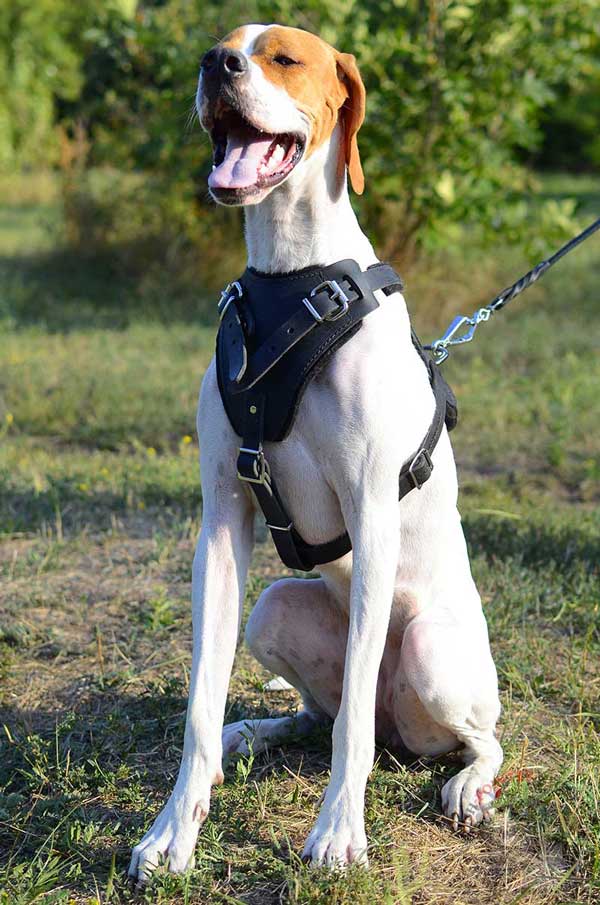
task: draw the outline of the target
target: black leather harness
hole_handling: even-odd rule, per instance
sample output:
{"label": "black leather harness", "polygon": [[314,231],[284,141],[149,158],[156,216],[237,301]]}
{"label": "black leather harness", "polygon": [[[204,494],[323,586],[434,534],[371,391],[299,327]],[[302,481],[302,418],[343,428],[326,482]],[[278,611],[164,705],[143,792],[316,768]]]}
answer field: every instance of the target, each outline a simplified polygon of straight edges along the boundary
{"label": "black leather harness", "polygon": [[[217,337],[216,355],[218,384],[225,410],[235,432],[242,438],[237,465],[238,477],[250,486],[264,515],[281,559],[290,568],[309,572],[317,565],[336,560],[351,550],[351,542],[347,532],[325,544],[308,544],[300,537],[281,499],[263,449],[263,443],[281,441],[289,434],[307,383],[321,370],[333,353],[359,330],[364,317],[379,306],[373,291],[381,290],[388,295],[403,288],[402,280],[390,265],[379,263],[362,272],[356,261],[348,259],[323,267],[311,267],[285,274],[266,274],[249,268],[222,292],[219,307],[221,321]],[[399,478],[399,499],[428,481],[433,469],[432,455],[445,423],[449,431],[457,424],[456,399],[433,360],[426,354],[413,330],[412,340],[427,369],[436,404],[433,420],[418,450],[401,467]]]}

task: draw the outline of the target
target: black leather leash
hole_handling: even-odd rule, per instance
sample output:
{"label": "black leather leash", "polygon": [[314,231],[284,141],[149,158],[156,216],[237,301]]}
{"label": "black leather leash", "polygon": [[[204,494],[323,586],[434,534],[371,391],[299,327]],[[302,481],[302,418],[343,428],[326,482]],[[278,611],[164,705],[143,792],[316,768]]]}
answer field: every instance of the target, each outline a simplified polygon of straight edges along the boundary
{"label": "black leather leash", "polygon": [[[329,266],[276,275],[262,274],[250,268],[223,292],[219,306],[221,322],[217,339],[217,372],[220,392],[231,424],[242,439],[237,465],[238,478],[249,485],[263,513],[282,561],[291,568],[309,572],[317,565],[336,560],[351,550],[351,541],[347,532],[324,544],[308,544],[297,531],[285,507],[264,452],[263,442],[284,439],[292,425],[305,386],[341,344],[355,334],[365,316],[379,306],[373,292],[380,289],[388,295],[403,288],[402,280],[389,264],[375,264],[363,272],[355,261],[345,260]],[[429,478],[433,469],[432,455],[445,423],[451,430],[456,423],[456,400],[433,360],[427,355],[413,331],[412,340],[427,369],[436,404],[433,420],[418,450],[403,463],[399,476],[399,500],[412,490],[420,488]]]}
{"label": "black leather leash", "polygon": [[478,326],[482,323],[488,321],[493,314],[502,308],[536,281],[564,256],[600,229],[600,217],[546,260],[541,262],[509,287],[505,289],[487,305],[477,310],[471,317],[459,315],[454,318],[444,334],[425,348],[431,352],[436,363],[440,364],[447,359],[450,353],[448,348],[454,345],[460,345],[472,341]]}

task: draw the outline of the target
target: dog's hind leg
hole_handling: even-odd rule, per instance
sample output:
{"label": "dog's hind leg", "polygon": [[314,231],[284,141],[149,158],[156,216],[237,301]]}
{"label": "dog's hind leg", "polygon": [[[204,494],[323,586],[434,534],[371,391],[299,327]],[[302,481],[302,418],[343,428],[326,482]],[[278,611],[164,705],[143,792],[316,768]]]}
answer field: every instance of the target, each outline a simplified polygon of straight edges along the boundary
{"label": "dog's hind leg", "polygon": [[[495,736],[495,727],[500,711],[496,670],[491,656],[485,620],[480,610],[470,611],[468,620],[460,621],[447,609],[436,608],[423,612],[409,623],[404,635],[401,652],[402,664],[408,683],[416,693],[425,710],[438,726],[450,731],[464,747],[465,767],[447,782],[442,791],[442,806],[444,814],[451,820],[455,829],[467,830],[493,814],[494,794],[493,782],[503,759],[502,750]],[[426,748],[416,753],[427,753]]]}
{"label": "dog's hind leg", "polygon": [[341,695],[344,655],[347,632],[347,619],[335,606],[322,580],[283,579],[275,583],[261,595],[250,616],[246,629],[246,640],[251,650],[262,665],[284,678],[301,693],[304,708],[293,716],[255,720],[244,720],[226,725],[223,731],[223,754],[247,753],[251,745],[254,754],[271,744],[278,744],[291,738],[310,733],[316,725],[330,721],[336,715]]}

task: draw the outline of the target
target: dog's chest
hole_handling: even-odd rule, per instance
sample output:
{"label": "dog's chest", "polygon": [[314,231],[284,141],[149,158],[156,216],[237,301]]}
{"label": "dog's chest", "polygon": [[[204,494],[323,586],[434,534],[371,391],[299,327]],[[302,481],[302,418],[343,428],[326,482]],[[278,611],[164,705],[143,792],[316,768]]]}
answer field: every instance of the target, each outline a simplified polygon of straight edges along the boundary
{"label": "dog's chest", "polygon": [[[374,312],[363,324],[361,330],[339,349],[307,387],[288,437],[280,443],[265,443],[266,454],[289,512],[296,526],[308,542],[317,543],[329,539],[344,530],[343,499],[355,494],[356,485],[377,478],[369,470],[374,460],[387,459],[396,474],[405,447],[410,448],[422,427],[422,421],[429,416],[428,408],[407,431],[393,414],[403,409],[403,378],[391,350],[386,348],[390,318],[385,310]],[[427,380],[418,359],[415,368],[418,388],[410,372],[410,397],[419,388],[426,403],[430,403]],[[407,351],[412,359],[412,348],[408,344]]]}

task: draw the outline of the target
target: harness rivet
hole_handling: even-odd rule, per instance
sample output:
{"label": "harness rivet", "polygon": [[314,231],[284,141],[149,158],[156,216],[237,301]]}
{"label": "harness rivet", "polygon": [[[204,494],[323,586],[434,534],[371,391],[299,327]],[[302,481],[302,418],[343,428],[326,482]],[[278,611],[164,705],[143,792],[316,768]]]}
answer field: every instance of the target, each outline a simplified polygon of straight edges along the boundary
{"label": "harness rivet", "polygon": [[257,413],[257,408],[255,405],[251,405],[249,409],[250,413],[254,415],[255,414]]}

